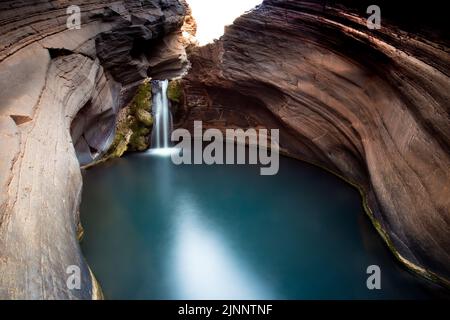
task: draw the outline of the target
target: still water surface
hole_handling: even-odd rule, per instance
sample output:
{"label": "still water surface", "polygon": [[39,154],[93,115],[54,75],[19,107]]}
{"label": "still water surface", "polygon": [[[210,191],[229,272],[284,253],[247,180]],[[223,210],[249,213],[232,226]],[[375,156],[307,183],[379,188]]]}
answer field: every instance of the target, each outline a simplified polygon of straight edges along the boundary
{"label": "still water surface", "polygon": [[[147,154],[132,155],[112,161],[84,172],[84,186],[81,213],[85,233],[82,249],[107,298],[112,299],[357,299],[430,298],[436,294],[428,285],[408,272],[398,264],[382,242],[363,211],[359,193],[340,179],[320,169],[302,162],[281,157],[278,176],[259,176],[259,167],[245,165],[225,166],[189,165],[174,166],[170,158]],[[366,285],[368,265],[379,265],[382,272],[381,290],[369,291]]]}

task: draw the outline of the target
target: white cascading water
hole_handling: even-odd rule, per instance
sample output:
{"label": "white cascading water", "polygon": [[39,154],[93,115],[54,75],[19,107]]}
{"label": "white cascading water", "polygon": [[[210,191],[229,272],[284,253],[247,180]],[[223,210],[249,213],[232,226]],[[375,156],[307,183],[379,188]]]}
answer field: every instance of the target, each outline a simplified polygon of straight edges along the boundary
{"label": "white cascading water", "polygon": [[169,108],[169,101],[167,96],[168,80],[158,81],[156,80],[152,82],[153,102],[152,107],[153,111],[154,123],[152,135],[152,149],[170,150],[170,138],[172,130],[172,117]]}

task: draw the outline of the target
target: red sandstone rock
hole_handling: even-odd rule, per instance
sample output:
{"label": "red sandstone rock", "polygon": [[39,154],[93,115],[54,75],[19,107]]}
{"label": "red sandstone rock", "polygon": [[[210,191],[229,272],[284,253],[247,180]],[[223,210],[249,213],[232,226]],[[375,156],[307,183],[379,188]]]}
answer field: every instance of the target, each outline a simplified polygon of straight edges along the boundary
{"label": "red sandstone rock", "polygon": [[[184,21],[185,6],[176,0],[167,0],[163,2],[130,0],[124,1],[101,0],[95,1],[28,1],[0,1],[0,253],[0,299],[83,299],[100,298],[101,294],[80,251],[77,237],[78,213],[82,184],[79,160],[87,163],[110,146],[117,111],[129,102],[138,84],[146,77],[167,77],[182,74],[188,66],[180,29]],[[71,264],[81,268],[81,290],[70,290],[66,285],[66,270]],[[81,30],[70,30],[65,26],[68,16],[66,10],[69,5],[78,5],[81,10]]]}
{"label": "red sandstone rock", "polygon": [[450,60],[448,39],[442,36],[438,18],[424,15],[424,20],[433,30],[416,28],[422,24],[418,17],[414,25],[407,22],[415,20],[414,15],[407,16],[408,6],[404,6],[405,12],[391,20],[393,11],[387,9],[381,30],[368,30],[364,13],[351,1],[324,2],[320,1],[266,0],[259,8],[237,19],[221,39],[213,44],[192,51],[189,58],[193,67],[184,81],[186,104],[184,111],[178,120],[178,126],[191,128],[193,120],[203,120],[209,126],[249,128],[259,126],[281,129],[280,145],[286,154],[324,166],[359,186],[365,195],[369,209],[386,240],[402,261],[426,277],[448,284],[450,279],[450,85],[449,70]]}

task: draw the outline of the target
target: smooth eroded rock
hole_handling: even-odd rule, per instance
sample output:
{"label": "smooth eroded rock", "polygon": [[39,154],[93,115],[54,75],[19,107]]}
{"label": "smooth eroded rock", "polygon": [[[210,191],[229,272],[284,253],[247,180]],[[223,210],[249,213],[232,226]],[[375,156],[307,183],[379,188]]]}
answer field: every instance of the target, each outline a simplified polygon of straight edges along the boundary
{"label": "smooth eroded rock", "polygon": [[[239,18],[227,28],[224,36],[213,44],[193,50],[189,58],[192,64],[192,70],[183,82],[186,104],[177,119],[177,126],[191,128],[194,120],[204,120],[204,127],[280,128],[280,142],[283,153],[324,166],[360,187],[380,232],[402,262],[426,277],[448,285],[450,277],[450,111],[449,45],[443,30],[445,18],[429,8],[421,11],[421,7],[396,5],[386,2],[380,2],[383,17],[381,30],[369,30],[366,26],[366,9],[370,2],[266,0],[261,6]],[[413,17],[420,12],[424,14],[424,22]]]}

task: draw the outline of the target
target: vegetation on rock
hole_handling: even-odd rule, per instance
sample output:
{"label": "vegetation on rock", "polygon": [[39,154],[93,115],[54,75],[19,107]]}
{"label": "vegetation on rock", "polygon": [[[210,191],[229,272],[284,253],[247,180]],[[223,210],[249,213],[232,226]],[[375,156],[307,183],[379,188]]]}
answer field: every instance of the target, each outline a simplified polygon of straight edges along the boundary
{"label": "vegetation on rock", "polygon": [[170,81],[168,86],[167,93],[168,99],[172,102],[178,103],[182,102],[183,98],[183,91],[181,83],[181,80],[174,80]]}
{"label": "vegetation on rock", "polygon": [[184,100],[184,92],[181,78],[177,80],[174,80],[170,81],[168,86],[167,93],[168,98],[170,102],[170,106],[172,114],[174,117],[174,119],[178,119],[180,115],[181,110],[183,106]]}
{"label": "vegetation on rock", "polygon": [[143,151],[149,148],[149,137],[153,124],[153,118],[151,112],[151,85],[149,80],[145,80],[139,87],[133,99],[128,106],[119,111],[116,122],[115,137],[108,151],[102,159],[87,166],[85,168],[89,167],[112,158],[116,158],[121,157],[126,151]]}
{"label": "vegetation on rock", "polygon": [[119,116],[116,127],[116,133],[114,141],[108,153],[116,157],[119,157],[127,151],[145,151],[149,146],[149,141],[148,137],[151,131],[153,120],[151,113],[151,87],[150,83],[147,79],[139,87],[135,96],[130,104],[123,110],[123,114]]}

